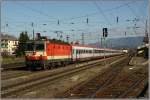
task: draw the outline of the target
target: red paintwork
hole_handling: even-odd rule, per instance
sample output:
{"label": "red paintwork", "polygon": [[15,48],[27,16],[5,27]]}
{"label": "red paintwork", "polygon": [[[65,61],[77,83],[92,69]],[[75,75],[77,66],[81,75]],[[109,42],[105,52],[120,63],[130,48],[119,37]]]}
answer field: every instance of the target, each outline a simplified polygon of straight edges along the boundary
{"label": "red paintwork", "polygon": [[70,45],[65,44],[51,43],[46,43],[46,46],[45,51],[42,52],[46,52],[46,55],[41,55],[43,56],[37,55],[38,53],[37,52],[39,51],[34,51],[34,53],[32,53],[32,56],[26,56],[26,59],[29,60],[48,60],[48,56],[52,56],[50,57],[56,56],[54,57],[59,56],[60,58],[60,56],[64,57],[62,56],[68,56],[68,58],[71,57],[72,50],[72,46]]}
{"label": "red paintwork", "polygon": [[71,56],[72,46],[65,44],[49,43],[46,43],[46,50],[47,56]]}

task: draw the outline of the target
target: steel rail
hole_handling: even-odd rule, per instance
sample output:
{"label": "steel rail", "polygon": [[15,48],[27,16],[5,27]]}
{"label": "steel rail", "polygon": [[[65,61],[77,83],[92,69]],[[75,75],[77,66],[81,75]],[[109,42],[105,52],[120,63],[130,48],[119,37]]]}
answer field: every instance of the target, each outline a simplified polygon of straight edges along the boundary
{"label": "steel rail", "polygon": [[4,97],[11,94],[15,92],[18,92],[31,87],[32,86],[33,86],[44,83],[50,81],[63,77],[68,75],[73,74],[80,71],[91,68],[97,65],[99,65],[102,63],[100,62],[94,62],[96,63],[87,64],[89,65],[84,65],[80,67],[76,67],[72,69],[67,70],[57,73],[56,73],[51,76],[48,75],[44,77],[38,78],[34,80],[28,80],[27,82],[23,83],[21,82],[20,84],[10,85],[6,88],[6,87],[4,88],[3,86],[1,94],[3,98]]}

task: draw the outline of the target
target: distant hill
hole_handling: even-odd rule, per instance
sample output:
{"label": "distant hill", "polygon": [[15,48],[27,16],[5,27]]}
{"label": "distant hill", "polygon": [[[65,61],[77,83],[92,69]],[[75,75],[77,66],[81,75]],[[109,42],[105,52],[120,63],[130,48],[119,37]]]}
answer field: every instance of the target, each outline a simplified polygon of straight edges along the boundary
{"label": "distant hill", "polygon": [[[124,48],[129,48],[133,49],[134,48],[138,48],[136,47],[143,44],[143,38],[145,37],[140,36],[138,37],[132,37],[118,38],[109,38],[106,40],[107,48],[113,48],[117,49]],[[102,44],[102,46],[101,45],[101,43],[97,43],[99,42],[90,44],[89,45],[93,46],[98,47],[103,47],[104,44]]]}

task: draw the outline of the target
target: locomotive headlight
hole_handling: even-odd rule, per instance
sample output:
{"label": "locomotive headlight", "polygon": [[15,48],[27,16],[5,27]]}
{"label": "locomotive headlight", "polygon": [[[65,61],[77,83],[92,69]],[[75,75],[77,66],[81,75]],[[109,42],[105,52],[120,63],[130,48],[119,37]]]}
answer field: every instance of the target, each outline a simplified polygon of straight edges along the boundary
{"label": "locomotive headlight", "polygon": [[29,56],[30,55],[26,55],[25,58],[27,60]]}
{"label": "locomotive headlight", "polygon": [[42,55],[40,55],[40,59],[42,60]]}
{"label": "locomotive headlight", "polygon": [[36,55],[36,53],[37,52],[33,51],[33,55]]}

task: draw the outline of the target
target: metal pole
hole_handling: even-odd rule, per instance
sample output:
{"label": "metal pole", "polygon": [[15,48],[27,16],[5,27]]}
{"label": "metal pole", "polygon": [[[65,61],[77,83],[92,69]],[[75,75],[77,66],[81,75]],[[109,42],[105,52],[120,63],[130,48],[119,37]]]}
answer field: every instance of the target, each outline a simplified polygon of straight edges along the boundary
{"label": "metal pole", "polygon": [[82,45],[84,45],[84,33],[82,33]]}
{"label": "metal pole", "polygon": [[9,33],[8,30],[8,24],[6,24],[6,33],[8,34]]}
{"label": "metal pole", "polygon": [[101,49],[102,47],[102,40],[103,38],[101,36]]}
{"label": "metal pole", "polygon": [[106,45],[105,36],[104,39],[104,66],[106,66],[106,56],[105,52],[106,48],[105,50]]}
{"label": "metal pole", "polygon": [[35,40],[34,37],[34,23],[32,22],[33,34],[33,42]]}

